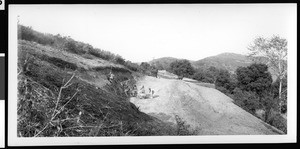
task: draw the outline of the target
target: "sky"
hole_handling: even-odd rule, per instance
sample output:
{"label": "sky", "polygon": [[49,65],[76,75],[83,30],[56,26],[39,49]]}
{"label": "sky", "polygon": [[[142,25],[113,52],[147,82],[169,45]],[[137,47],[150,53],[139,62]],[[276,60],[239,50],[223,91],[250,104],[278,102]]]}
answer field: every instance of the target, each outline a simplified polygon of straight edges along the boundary
{"label": "sky", "polygon": [[26,26],[30,26],[34,29],[41,32],[69,36],[75,40],[87,43],[94,47],[109,51],[120,55],[127,60],[134,62],[138,62],[149,61],[155,58],[166,57],[172,57],[192,60],[196,60],[226,52],[244,54],[248,53],[247,47],[252,43],[255,38],[261,36],[269,39],[273,35],[278,35],[283,38],[289,40],[295,32],[296,16],[296,4],[230,4],[196,4],[190,5],[176,4],[172,4],[157,5],[159,4],[137,5],[120,5],[17,5],[13,6],[15,11],[19,14],[19,19],[20,23]]}

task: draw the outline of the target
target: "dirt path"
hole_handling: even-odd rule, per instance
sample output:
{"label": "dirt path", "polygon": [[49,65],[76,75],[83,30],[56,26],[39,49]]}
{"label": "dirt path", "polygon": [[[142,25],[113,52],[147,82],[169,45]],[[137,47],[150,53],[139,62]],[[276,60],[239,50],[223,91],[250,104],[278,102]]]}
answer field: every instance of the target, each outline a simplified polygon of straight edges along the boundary
{"label": "dirt path", "polygon": [[166,122],[170,122],[175,123],[175,115],[177,115],[189,124],[193,129],[200,129],[200,134],[205,135],[222,134],[226,135],[241,134],[277,134],[276,130],[266,124],[262,121],[234,104],[233,105],[232,99],[215,89],[200,86],[193,83],[180,80],[157,78],[147,76],[136,83],[139,90],[143,85],[147,92],[149,87],[155,91],[155,98],[151,99],[145,99],[131,98],[131,102],[135,104],[141,111],[158,118]]}

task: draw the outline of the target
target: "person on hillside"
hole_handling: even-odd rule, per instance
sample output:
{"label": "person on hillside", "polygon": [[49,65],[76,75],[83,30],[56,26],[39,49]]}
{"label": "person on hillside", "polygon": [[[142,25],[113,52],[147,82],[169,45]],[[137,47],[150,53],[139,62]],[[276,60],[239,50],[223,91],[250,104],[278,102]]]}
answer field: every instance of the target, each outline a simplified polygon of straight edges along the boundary
{"label": "person on hillside", "polygon": [[143,99],[144,98],[146,94],[145,93],[145,87],[143,85],[138,93],[138,97],[141,99]]}
{"label": "person on hillside", "polygon": [[132,96],[135,97],[137,96],[137,86],[135,85],[134,84],[132,92]]}
{"label": "person on hillside", "polygon": [[112,84],[112,80],[114,79],[114,75],[111,70],[108,76],[108,79]]}

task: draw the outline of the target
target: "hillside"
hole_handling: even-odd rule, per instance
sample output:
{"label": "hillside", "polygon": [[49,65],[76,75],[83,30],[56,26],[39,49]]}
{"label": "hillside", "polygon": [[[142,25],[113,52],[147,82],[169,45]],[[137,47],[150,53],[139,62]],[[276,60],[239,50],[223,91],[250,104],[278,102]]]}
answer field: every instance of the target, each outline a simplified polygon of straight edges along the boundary
{"label": "hillside", "polygon": [[205,69],[211,67],[209,66],[213,66],[220,69],[225,69],[231,72],[234,72],[238,67],[242,66],[242,67],[250,65],[252,62],[251,60],[244,55],[232,53],[223,53],[218,55],[205,58],[192,63],[192,65],[196,68],[201,68]]}
{"label": "hillside", "polygon": [[132,97],[130,101],[140,108],[140,110],[161,120],[170,123],[176,123],[178,116],[189,125],[189,129],[197,131],[197,134],[204,135],[247,135],[278,134],[283,134],[281,131],[267,124],[234,104],[232,99],[227,96],[216,89],[204,87],[193,83],[180,80],[174,80],[162,78],[156,78],[147,76],[137,82],[138,88],[142,86],[155,90],[155,94],[153,99],[141,99]]}
{"label": "hillside", "polygon": [[[124,86],[120,83],[128,80],[127,86],[133,86],[137,77],[143,75],[127,68],[117,56],[103,51],[95,52],[79,52],[84,50],[77,46],[88,47],[88,46],[73,40],[71,46],[69,43],[59,46],[55,40],[65,41],[67,39],[41,33],[31,30],[21,30],[18,42],[18,124],[17,126],[18,137],[23,137],[84,136],[138,136],[161,135],[181,135],[176,133],[176,128],[156,118],[142,112],[133,104],[129,100],[130,95],[126,91]],[[111,71],[114,75],[114,79],[110,81],[107,76]],[[27,40],[23,40],[26,34]],[[93,50],[91,46],[88,50]],[[64,48],[66,45],[69,49]]]}

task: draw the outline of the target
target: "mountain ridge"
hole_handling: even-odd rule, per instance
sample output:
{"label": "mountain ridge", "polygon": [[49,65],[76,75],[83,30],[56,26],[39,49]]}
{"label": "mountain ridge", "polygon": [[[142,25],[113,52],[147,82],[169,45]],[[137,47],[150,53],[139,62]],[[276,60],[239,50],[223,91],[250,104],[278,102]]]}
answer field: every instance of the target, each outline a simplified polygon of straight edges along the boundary
{"label": "mountain ridge", "polygon": [[[231,72],[234,72],[236,68],[240,67],[241,66],[246,66],[250,65],[253,61],[249,59],[246,55],[234,53],[226,52],[217,55],[206,57],[197,61],[189,60],[194,68],[199,69],[205,69],[211,67],[209,66],[213,66],[220,69],[224,69],[224,68]],[[182,59],[171,57],[163,57],[159,58],[149,61],[149,63],[158,67],[159,68],[168,70],[171,63],[177,60],[182,60]]]}

